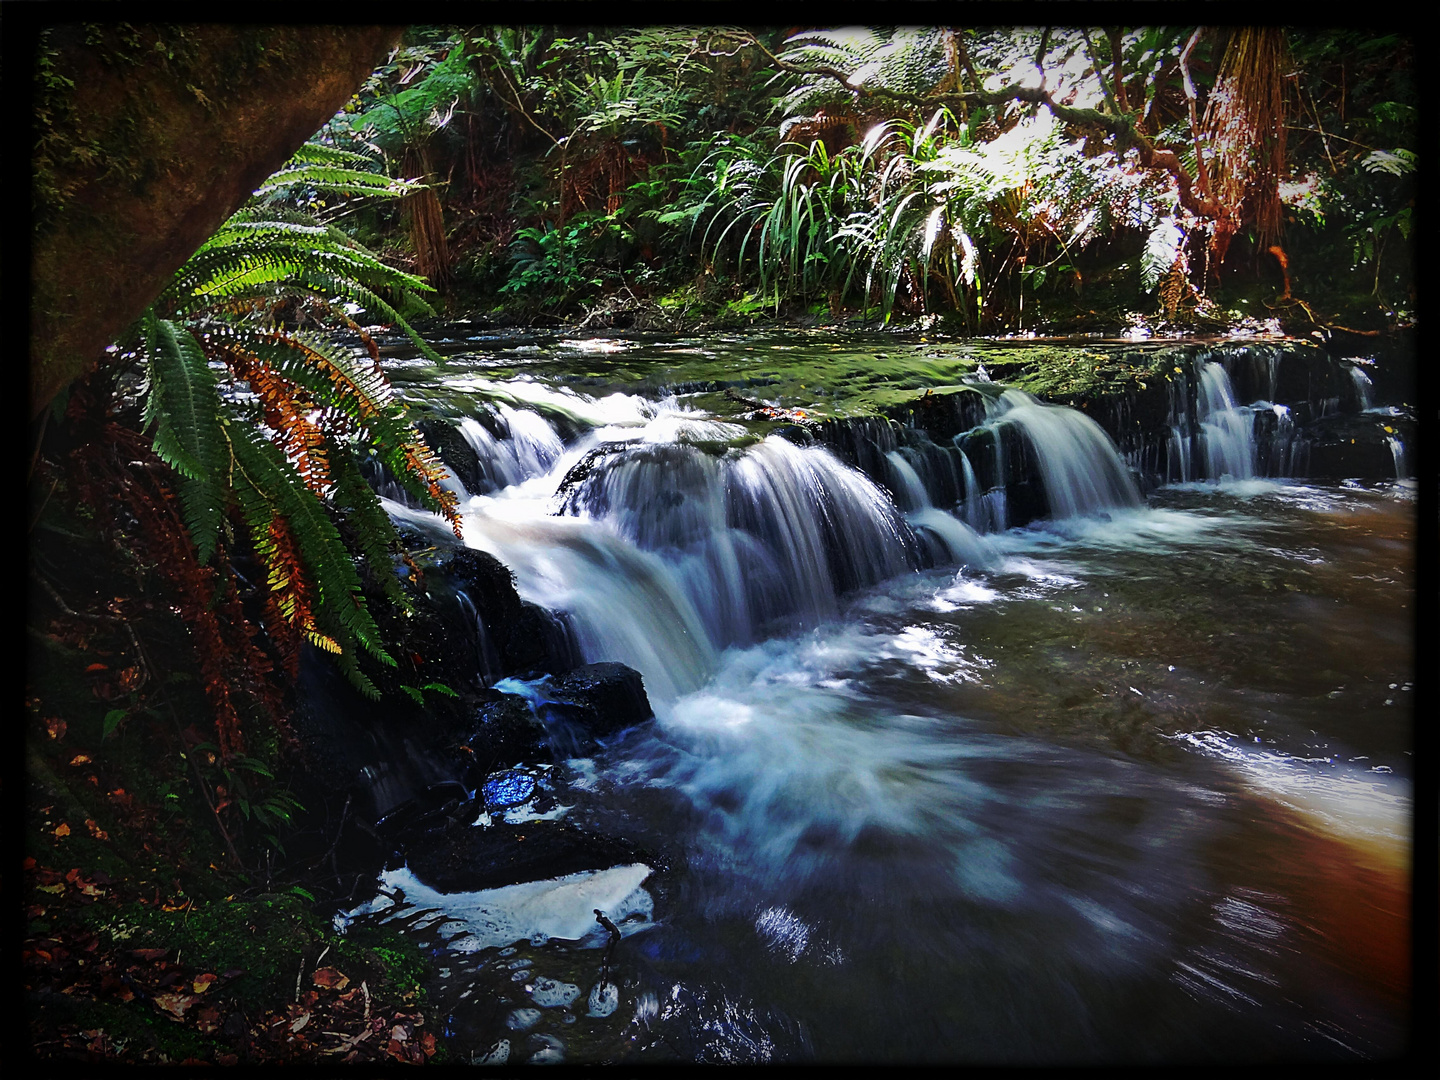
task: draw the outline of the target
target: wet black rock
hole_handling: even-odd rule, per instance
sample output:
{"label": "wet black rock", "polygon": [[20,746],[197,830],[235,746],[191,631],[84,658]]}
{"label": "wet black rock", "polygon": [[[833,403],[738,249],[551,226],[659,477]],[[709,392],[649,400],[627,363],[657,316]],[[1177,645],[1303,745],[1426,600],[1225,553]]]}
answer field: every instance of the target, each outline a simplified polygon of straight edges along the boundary
{"label": "wet black rock", "polygon": [[464,630],[457,638],[468,642],[463,663],[473,672],[491,681],[505,675],[532,677],[543,673],[560,674],[574,666],[577,656],[570,631],[563,618],[519,598],[511,571],[491,554],[463,547],[447,554],[428,575],[431,594],[465,609],[452,614],[451,624]]}
{"label": "wet black rock", "polygon": [[578,667],[552,684],[541,707],[554,750],[579,752],[597,740],[602,740],[654,716],[639,672],[620,663],[602,662]]}
{"label": "wet black rock", "polygon": [[771,429],[769,434],[781,437],[795,445],[803,448],[813,445],[816,440],[813,432],[801,426],[790,424],[777,427]]}
{"label": "wet black rock", "polygon": [[1413,470],[1406,460],[1405,447],[1414,445],[1415,423],[1407,416],[1365,413],[1358,415],[1339,415],[1320,418],[1304,426],[1297,437],[1297,473],[1316,479],[1381,479],[1412,475]]}
{"label": "wet black rock", "polygon": [[476,714],[476,730],[466,743],[474,762],[474,777],[482,777],[496,769],[505,768],[522,761],[548,757],[548,733],[525,698],[492,690],[488,692],[492,699],[481,704]]}
{"label": "wet black rock", "polygon": [[426,837],[406,853],[409,869],[421,882],[441,892],[477,891],[639,862],[653,863],[624,841],[594,834],[562,821],[534,821],[521,824],[496,824],[485,827],[457,826]]}
{"label": "wet black rock", "polygon": [[885,411],[890,417],[905,426],[923,430],[936,442],[948,443],[952,438],[981,424],[985,418],[985,399],[982,392],[968,388],[963,390],[936,394],[928,392],[902,405],[889,407]]}
{"label": "wet black rock", "polygon": [[483,492],[494,486],[487,483],[478,457],[474,449],[457,428],[445,420],[433,417],[418,422],[417,428],[429,446],[470,493]]}

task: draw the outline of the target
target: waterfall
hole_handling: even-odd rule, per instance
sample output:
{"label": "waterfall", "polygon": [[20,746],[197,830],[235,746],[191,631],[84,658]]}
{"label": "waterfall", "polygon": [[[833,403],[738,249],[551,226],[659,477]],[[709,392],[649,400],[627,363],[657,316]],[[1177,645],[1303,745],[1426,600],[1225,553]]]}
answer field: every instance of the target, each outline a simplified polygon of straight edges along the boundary
{"label": "waterfall", "polygon": [[503,674],[499,658],[484,621],[471,599],[463,590],[456,589],[456,598],[469,623],[475,629],[476,639],[477,665],[483,685],[491,685],[498,676]]}
{"label": "waterfall", "polygon": [[884,492],[865,476],[818,447],[802,448],[774,435],[745,451],[718,457],[683,443],[637,445],[599,459],[565,499],[562,511],[598,520],[642,549],[665,557],[717,646],[754,641],[761,628],[781,621],[810,626],[837,613],[840,594],[920,567],[920,552],[912,530]]}
{"label": "waterfall", "polygon": [[1044,404],[1024,392],[1012,389],[1004,391],[994,406],[993,422],[1018,426],[1034,452],[1053,518],[1065,518],[1119,507],[1138,506],[1142,502],[1138,488],[1112,442],[1099,425],[1074,409]]}
{"label": "waterfall", "polygon": [[[704,685],[723,650],[825,623],[839,615],[845,594],[933,565],[994,566],[996,551],[978,532],[1006,529],[1009,485],[1026,489],[1024,513],[1066,518],[1141,504],[1135,483],[1104,430],[1084,414],[1008,389],[987,402],[987,420],[967,434],[985,460],[979,471],[960,445],[897,444],[897,426],[864,430],[855,447],[896,496],[822,445],[800,446],[778,435],[741,447],[745,429],[664,404],[633,409],[634,417],[592,429],[567,449],[549,421],[532,410],[499,403],[458,425],[495,489],[462,503],[466,544],[490,552],[513,571],[521,598],[569,616],[581,658],[619,661],[641,671],[656,702],[672,702]],[[494,678],[483,624],[475,621],[482,676]],[[964,495],[954,514],[933,504],[932,490],[955,500]],[[392,504],[390,513],[417,521],[425,515]]]}
{"label": "waterfall", "polygon": [[1196,413],[1204,448],[1208,477],[1215,478],[1249,479],[1254,475],[1253,410],[1236,406],[1230,381],[1222,364],[1210,360],[1201,367]]}
{"label": "waterfall", "polygon": [[714,669],[717,648],[674,567],[656,555],[642,550],[612,531],[584,521],[540,515],[523,522],[499,520],[480,509],[465,514],[465,543],[496,556],[513,571],[521,597],[550,609],[570,613],[579,651],[585,661],[617,660],[642,672],[648,692],[657,700],[668,701],[699,688]]}
{"label": "waterfall", "polygon": [[1404,444],[1399,435],[1387,435],[1385,440],[1392,454],[1394,462],[1396,479],[1403,479],[1409,476],[1408,466]]}
{"label": "waterfall", "polygon": [[919,510],[932,505],[928,492],[916,469],[911,465],[899,451],[889,451],[885,456],[889,463],[896,481],[892,488],[897,496],[903,492],[905,500],[908,504],[904,509],[909,510]]}
{"label": "waterfall", "polygon": [[476,454],[482,492],[502,489],[547,472],[564,453],[564,443],[550,422],[532,410],[512,408],[502,402],[491,407],[488,417],[493,425],[505,434],[497,437],[488,426],[471,417],[462,418],[458,424],[459,431]]}
{"label": "waterfall", "polygon": [[997,472],[1001,473],[999,485],[990,490],[982,490],[974,466],[966,453],[957,446],[956,451],[960,458],[966,493],[962,510],[966,523],[977,533],[1004,531],[1007,527],[1007,517],[1003,473],[1000,469],[999,445],[997,440]]}
{"label": "waterfall", "polygon": [[910,505],[904,517],[923,539],[932,542],[932,560],[936,562],[958,562],[973,566],[988,566],[994,563],[996,555],[993,547],[981,537],[971,525],[934,506],[918,473],[899,451],[892,451],[886,456]]}
{"label": "waterfall", "polygon": [[1266,475],[1276,477],[1293,475],[1293,448],[1295,433],[1295,425],[1289,408],[1281,404],[1275,404],[1270,407],[1275,420],[1268,439],[1269,449]]}
{"label": "waterfall", "polygon": [[1347,366],[1347,370],[1353,383],[1360,411],[1365,411],[1373,408],[1373,384],[1368,374],[1353,363]]}

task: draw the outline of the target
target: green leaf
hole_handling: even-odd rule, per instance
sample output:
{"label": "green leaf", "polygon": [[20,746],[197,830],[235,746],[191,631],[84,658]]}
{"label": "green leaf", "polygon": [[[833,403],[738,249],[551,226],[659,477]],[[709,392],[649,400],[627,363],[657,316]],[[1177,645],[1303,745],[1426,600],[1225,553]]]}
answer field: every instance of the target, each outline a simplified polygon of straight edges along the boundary
{"label": "green leaf", "polygon": [[102,724],[102,740],[109,737],[126,717],[128,712],[118,709],[112,709],[105,714]]}

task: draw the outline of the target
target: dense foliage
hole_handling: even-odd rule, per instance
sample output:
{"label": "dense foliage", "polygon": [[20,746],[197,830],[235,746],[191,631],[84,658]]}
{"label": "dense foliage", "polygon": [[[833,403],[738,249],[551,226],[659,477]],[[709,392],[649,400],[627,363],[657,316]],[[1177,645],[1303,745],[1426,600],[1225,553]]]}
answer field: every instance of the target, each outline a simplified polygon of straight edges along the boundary
{"label": "dense foliage", "polygon": [[1378,329],[1414,309],[1408,243],[1414,192],[1416,94],[1408,39],[1350,31],[1201,28],[853,28],[782,31],[670,27],[613,32],[580,27],[420,27],[329,130],[339,145],[367,141],[384,152],[391,174],[427,182],[426,205],[357,223],[361,233],[447,294],[452,306],[497,306],[531,316],[676,310],[691,302],[708,313],[806,307],[877,315],[940,313],[968,332],[1016,332],[1047,324],[1223,323],[1247,312],[1310,328],[1344,317]]}

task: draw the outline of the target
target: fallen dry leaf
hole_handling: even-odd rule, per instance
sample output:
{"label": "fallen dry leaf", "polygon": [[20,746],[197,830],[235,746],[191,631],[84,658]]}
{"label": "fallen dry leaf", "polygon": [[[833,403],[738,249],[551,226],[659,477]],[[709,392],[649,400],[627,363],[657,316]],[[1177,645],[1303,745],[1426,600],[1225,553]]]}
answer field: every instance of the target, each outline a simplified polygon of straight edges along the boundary
{"label": "fallen dry leaf", "polygon": [[91,763],[91,759],[88,755],[81,753],[74,756],[70,762],[70,766],[79,766]]}
{"label": "fallen dry leaf", "polygon": [[43,885],[38,887],[39,891],[52,894],[58,894],[63,893],[65,886],[62,884],[53,884],[51,885]]}
{"label": "fallen dry leaf", "polygon": [[101,829],[93,819],[86,819],[86,826],[92,838],[100,840],[109,840],[108,834],[105,830]]}
{"label": "fallen dry leaf", "polygon": [[162,958],[168,953],[169,949],[149,948],[143,948],[130,950],[130,955],[144,961],[154,961]]}
{"label": "fallen dry leaf", "polygon": [[217,982],[217,976],[212,973],[204,973],[196,977],[192,984],[194,992],[198,994],[205,993],[216,980]]}
{"label": "fallen dry leaf", "polygon": [[220,1028],[222,1022],[220,1008],[216,1006],[207,1006],[198,1011],[196,1018],[198,1029],[205,1034],[212,1034]]}
{"label": "fallen dry leaf", "polygon": [[312,1015],[308,1012],[304,1012],[291,1024],[289,1030],[293,1033],[299,1033],[309,1022]]}
{"label": "fallen dry leaf", "polygon": [[348,986],[350,981],[347,976],[341,973],[336,969],[329,967],[316,969],[313,978],[314,985],[328,989],[343,990]]}
{"label": "fallen dry leaf", "polygon": [[70,831],[69,825],[63,822],[54,829],[54,835],[58,838],[62,838],[70,835]]}
{"label": "fallen dry leaf", "polygon": [[63,719],[57,718],[47,718],[45,722],[49,736],[53,739],[57,740],[63,740],[67,729],[67,724]]}
{"label": "fallen dry leaf", "polygon": [[197,1001],[195,997],[181,993],[162,993],[155,995],[153,1000],[157,1006],[177,1020],[182,1019],[186,1010]]}

